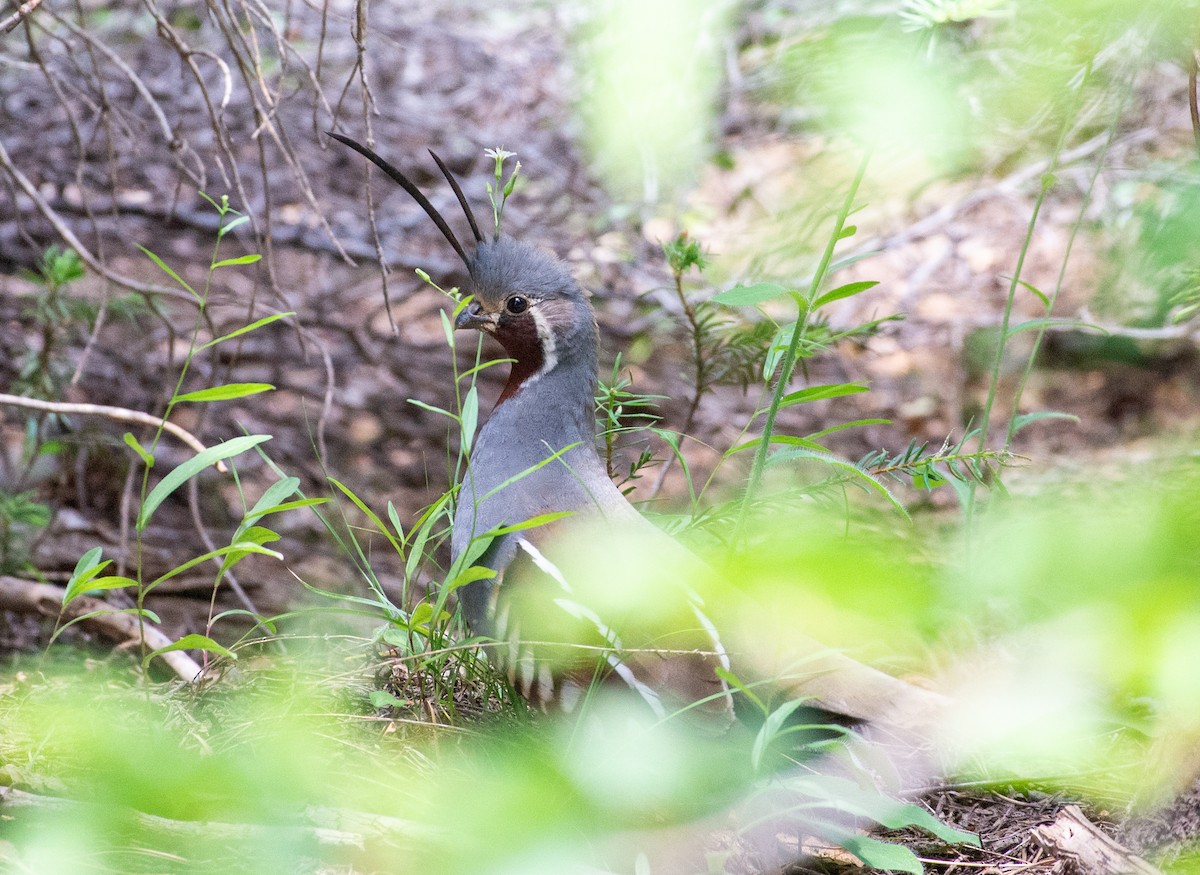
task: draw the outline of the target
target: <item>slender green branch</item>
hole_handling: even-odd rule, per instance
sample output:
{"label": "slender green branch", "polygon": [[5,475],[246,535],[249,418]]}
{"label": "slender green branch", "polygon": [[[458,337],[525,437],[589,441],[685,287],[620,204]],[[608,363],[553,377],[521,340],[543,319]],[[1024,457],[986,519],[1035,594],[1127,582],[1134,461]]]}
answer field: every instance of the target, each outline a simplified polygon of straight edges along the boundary
{"label": "slender green branch", "polygon": [[[1055,176],[1067,138],[1080,105],[1091,68],[1090,60],[1084,75],[1075,91],[1073,104],[1068,111],[1063,113],[1062,125],[1046,171],[1042,176],[1039,191],[1033,207],[1008,290],[1000,328],[999,337],[977,439],[977,450],[982,453],[987,443],[992,413],[999,386],[1004,355],[1017,292],[1020,285],[1025,262],[1046,196],[1055,183]],[[969,485],[964,509],[968,524],[973,517],[978,484],[974,479]]]}
{"label": "slender green branch", "polygon": [[800,311],[786,352],[780,364],[780,372],[766,416],[760,443],[757,448],[742,502],[737,533],[740,538],[765,467],[778,412],[792,375],[800,342],[806,331],[813,304],[827,275],[836,244],[842,237],[846,222],[850,214],[871,158],[872,151],[869,147],[865,152],[841,207],[836,215],[834,226],[826,242],[825,248]]}
{"label": "slender green branch", "polygon": [[[1108,137],[1096,160],[1077,215],[1070,232],[1054,288],[1045,304],[1045,313],[1047,317],[1051,316],[1065,280],[1066,270],[1077,235],[1083,224],[1086,213],[1091,203],[1096,183],[1104,165],[1104,160],[1115,139],[1132,85],[1130,82],[1129,87],[1116,103],[1109,126]],[[1017,429],[1019,406],[1036,361],[1048,327],[1044,320],[1036,332],[1031,351],[1028,356],[1013,401],[1004,446],[1006,450],[1010,449]],[[1089,63],[1084,79],[1084,84],[1090,76],[1092,67]]]}

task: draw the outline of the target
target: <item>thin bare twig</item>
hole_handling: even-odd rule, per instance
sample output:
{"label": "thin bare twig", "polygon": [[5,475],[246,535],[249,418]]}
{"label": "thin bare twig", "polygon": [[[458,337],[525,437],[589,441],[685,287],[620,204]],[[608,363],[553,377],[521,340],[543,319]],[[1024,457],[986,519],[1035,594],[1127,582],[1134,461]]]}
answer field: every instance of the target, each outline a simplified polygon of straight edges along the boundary
{"label": "thin bare twig", "polygon": [[0,143],[0,168],[6,170],[22,191],[37,206],[38,210],[52,226],[66,244],[75,251],[89,268],[117,285],[144,295],[160,295],[195,304],[195,298],[181,290],[138,281],[115,272],[102,263],[79,239],[56,212],[52,209],[33,183],[12,161],[2,141]]}
{"label": "thin bare twig", "polygon": [[[117,407],[84,403],[55,402],[0,393],[0,405],[12,406],[63,414],[93,415],[119,421],[131,422],[165,430],[198,453],[204,452],[207,447],[192,434],[176,424],[156,416],[139,411]],[[214,464],[218,471],[225,473],[229,469],[219,460]]]}
{"label": "thin bare twig", "polygon": [[0,32],[6,34],[11,32],[35,10],[41,5],[42,0],[30,0],[20,5],[17,10],[0,23]]}

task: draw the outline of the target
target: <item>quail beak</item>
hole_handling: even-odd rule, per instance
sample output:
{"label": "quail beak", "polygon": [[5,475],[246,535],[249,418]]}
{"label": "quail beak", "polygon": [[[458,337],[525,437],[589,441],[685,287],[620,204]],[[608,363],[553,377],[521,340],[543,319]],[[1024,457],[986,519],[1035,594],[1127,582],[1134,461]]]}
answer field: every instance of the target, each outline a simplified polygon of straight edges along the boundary
{"label": "quail beak", "polygon": [[455,329],[462,329],[467,328],[488,331],[495,331],[497,314],[483,312],[478,303],[472,302],[457,315],[455,322]]}

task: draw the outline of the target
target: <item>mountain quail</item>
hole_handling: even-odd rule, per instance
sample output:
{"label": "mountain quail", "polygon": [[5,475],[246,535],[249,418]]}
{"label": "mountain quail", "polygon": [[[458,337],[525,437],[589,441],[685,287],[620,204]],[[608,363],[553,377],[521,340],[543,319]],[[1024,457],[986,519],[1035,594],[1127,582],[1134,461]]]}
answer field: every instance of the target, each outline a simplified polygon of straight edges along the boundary
{"label": "mountain quail", "polygon": [[[481,330],[499,342],[513,361],[507,383],[471,449],[467,470],[458,492],[452,535],[452,557],[479,550],[473,563],[495,571],[497,575],[468,584],[458,592],[466,620],[473,633],[500,638],[499,656],[515,685],[531,702],[569,704],[590,681],[597,661],[581,665],[534,652],[522,639],[544,640],[559,620],[543,621],[534,635],[514,621],[509,606],[515,594],[550,588],[548,599],[563,610],[562,625],[581,620],[601,654],[600,671],[620,677],[657,708],[701,704],[726,718],[732,714],[728,689],[722,677],[730,665],[714,627],[685,586],[676,585],[673,594],[680,630],[624,638],[625,629],[570,599],[570,585],[547,554],[570,537],[561,531],[584,519],[601,520],[618,536],[647,540],[681,579],[707,565],[642,517],[610,480],[595,448],[594,394],[597,377],[598,332],[590,300],[563,263],[532,246],[507,237],[484,238],[456,179],[436,154],[430,153],[455,193],[473,233],[475,249],[468,254],[441,215],[408,178],[369,149],[339,134],[329,135],[371,160],[416,200],[462,259],[470,277],[470,302],[456,317],[456,328]],[[872,719],[927,706],[925,692],[797,636],[813,663],[806,682],[795,693],[817,697],[824,706],[855,719]],[[571,512],[571,518],[523,530],[521,523],[557,512]]]}

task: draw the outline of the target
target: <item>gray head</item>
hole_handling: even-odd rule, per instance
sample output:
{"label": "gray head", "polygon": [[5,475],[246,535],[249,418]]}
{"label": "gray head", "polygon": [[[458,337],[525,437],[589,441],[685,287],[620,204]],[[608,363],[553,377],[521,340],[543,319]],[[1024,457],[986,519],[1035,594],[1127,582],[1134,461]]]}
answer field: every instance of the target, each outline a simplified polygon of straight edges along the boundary
{"label": "gray head", "polygon": [[594,381],[597,350],[596,323],[587,295],[571,275],[564,263],[536,247],[503,236],[485,241],[459,184],[436,153],[429,152],[454,191],[471,228],[476,248],[472,254],[466,251],[439,212],[405,175],[372,151],[339,133],[327,132],[333,138],[367,157],[410,194],[427,214],[462,259],[470,276],[470,302],[456,317],[455,327],[481,330],[498,340],[514,363],[508,383],[497,404],[514,394],[526,380],[560,368],[582,369]]}

